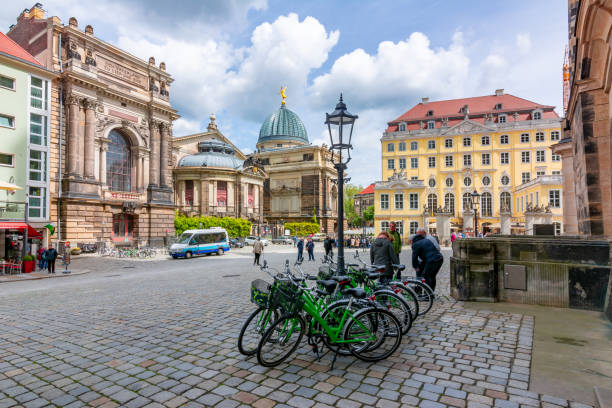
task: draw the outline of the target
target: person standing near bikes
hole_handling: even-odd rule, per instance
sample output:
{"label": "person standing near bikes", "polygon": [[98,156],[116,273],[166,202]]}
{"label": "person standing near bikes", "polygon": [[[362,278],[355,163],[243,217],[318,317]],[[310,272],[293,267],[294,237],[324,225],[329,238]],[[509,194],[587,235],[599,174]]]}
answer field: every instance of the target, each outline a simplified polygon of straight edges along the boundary
{"label": "person standing near bikes", "polygon": [[304,245],[304,241],[302,237],[300,237],[297,242],[298,257],[297,258],[298,261],[302,261],[303,259],[303,253]]}
{"label": "person standing near bikes", "polygon": [[391,238],[392,244],[392,246],[397,256],[398,260],[396,263],[399,263],[399,256],[400,256],[402,246],[402,242],[401,237],[399,233],[396,228],[397,228],[396,224],[395,222],[391,222],[389,228],[389,234]]}
{"label": "person standing near bikes", "polygon": [[260,257],[264,250],[264,246],[261,240],[258,236],[256,241],[253,245],[254,260],[253,265],[260,265],[259,263]]}
{"label": "person standing near bikes", "polygon": [[383,231],[378,236],[371,246],[370,255],[370,262],[374,265],[385,265],[385,272],[383,275],[384,279],[393,279],[393,264],[399,264],[399,256],[395,251],[391,242],[389,232]]}
{"label": "person standing near bikes", "polygon": [[436,276],[443,263],[443,257],[441,253],[430,240],[426,238],[426,232],[422,229],[412,237],[412,265],[418,277],[423,277],[432,290],[435,291],[436,283]]}
{"label": "person standing near bikes", "polygon": [[[55,263],[58,256],[58,252],[57,251],[53,246],[49,246],[49,247],[43,254],[48,264],[48,273],[55,273]],[[70,251],[70,248],[66,249]]]}
{"label": "person standing near bikes", "polygon": [[308,240],[306,244],[306,248],[308,253],[309,259],[309,261],[315,261],[314,254],[314,243],[311,238],[308,238]]}
{"label": "person standing near bikes", "polygon": [[325,256],[329,258],[329,257],[333,257],[333,241],[330,237],[329,235],[325,238],[324,242]]}

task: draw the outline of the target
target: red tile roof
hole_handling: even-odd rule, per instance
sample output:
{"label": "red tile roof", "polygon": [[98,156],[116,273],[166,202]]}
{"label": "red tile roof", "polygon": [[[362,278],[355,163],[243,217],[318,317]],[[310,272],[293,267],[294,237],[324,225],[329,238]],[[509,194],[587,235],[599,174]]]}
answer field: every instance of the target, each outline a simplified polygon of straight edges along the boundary
{"label": "red tile roof", "polygon": [[357,194],[356,195],[374,194],[374,189],[375,183],[373,183],[371,184],[363,190]]}
{"label": "red tile roof", "polygon": [[[427,120],[436,120],[436,128],[441,127],[440,118],[449,118],[449,128],[463,120],[464,115],[460,110],[467,104],[470,119],[484,124],[484,114],[491,113],[496,115],[500,113],[508,113],[507,122],[513,121],[512,113],[519,112],[518,120],[531,120],[531,110],[538,108],[543,111],[542,118],[559,118],[554,111],[554,106],[543,105],[509,94],[502,95],[491,95],[430,102],[417,104],[399,117],[388,123],[387,133],[397,131],[399,122],[414,122],[407,123],[406,130],[414,130],[419,129],[419,121],[424,121],[423,128],[425,128]],[[502,104],[502,109],[495,109],[496,104]],[[427,116],[428,111],[433,111],[433,115]]]}
{"label": "red tile roof", "polygon": [[4,33],[0,32],[0,53],[3,53],[21,60],[23,61],[43,67],[44,66],[29,53],[15,42],[7,36]]}

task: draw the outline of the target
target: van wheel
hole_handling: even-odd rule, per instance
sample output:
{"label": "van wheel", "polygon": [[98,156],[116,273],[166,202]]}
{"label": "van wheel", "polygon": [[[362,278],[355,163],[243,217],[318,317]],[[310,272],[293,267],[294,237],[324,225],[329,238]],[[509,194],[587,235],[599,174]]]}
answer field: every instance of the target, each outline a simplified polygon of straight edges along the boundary
{"label": "van wheel", "polygon": [[192,253],[190,252],[186,252],[185,257],[187,259],[193,258],[192,257]]}
{"label": "van wheel", "polygon": [[221,248],[219,248],[217,252],[217,256],[218,255],[220,256],[224,254],[224,250]]}

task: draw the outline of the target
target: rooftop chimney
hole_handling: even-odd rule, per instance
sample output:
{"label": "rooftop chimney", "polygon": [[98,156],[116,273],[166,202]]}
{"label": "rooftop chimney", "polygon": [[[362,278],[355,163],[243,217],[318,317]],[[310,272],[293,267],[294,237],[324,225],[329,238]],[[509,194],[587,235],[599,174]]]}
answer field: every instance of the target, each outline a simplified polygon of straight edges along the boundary
{"label": "rooftop chimney", "polygon": [[429,97],[422,97],[422,104],[427,104],[429,101]]}
{"label": "rooftop chimney", "polygon": [[495,95],[498,96],[503,96],[504,94],[504,89],[496,89],[495,91]]}

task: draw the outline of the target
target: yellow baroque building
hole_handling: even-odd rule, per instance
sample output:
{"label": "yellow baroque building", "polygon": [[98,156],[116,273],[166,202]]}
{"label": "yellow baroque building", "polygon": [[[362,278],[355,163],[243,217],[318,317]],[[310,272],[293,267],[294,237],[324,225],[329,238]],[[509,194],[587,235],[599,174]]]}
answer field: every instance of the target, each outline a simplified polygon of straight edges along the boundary
{"label": "yellow baroque building", "polygon": [[[475,190],[482,196],[477,216],[478,233],[525,233],[526,211],[536,208],[552,216],[557,228],[561,230],[562,215],[561,202],[562,191],[561,158],[548,148],[560,140],[560,119],[552,106],[543,105],[508,94],[499,89],[493,95],[431,102],[426,98],[398,118],[391,121],[381,139],[382,149],[382,181],[377,182],[375,188],[375,228],[377,232],[388,228],[389,222],[395,221],[405,241],[421,226],[434,233],[440,225],[436,217],[443,213],[450,225],[445,234],[451,231],[473,234],[474,217],[470,209],[469,195]],[[504,207],[504,216],[509,218],[511,231],[502,231],[500,211]]]}

